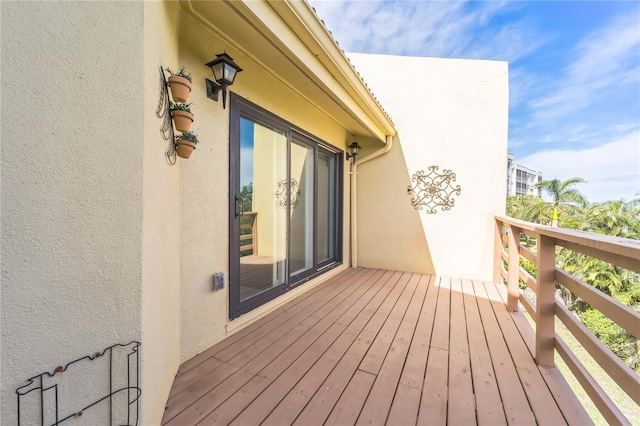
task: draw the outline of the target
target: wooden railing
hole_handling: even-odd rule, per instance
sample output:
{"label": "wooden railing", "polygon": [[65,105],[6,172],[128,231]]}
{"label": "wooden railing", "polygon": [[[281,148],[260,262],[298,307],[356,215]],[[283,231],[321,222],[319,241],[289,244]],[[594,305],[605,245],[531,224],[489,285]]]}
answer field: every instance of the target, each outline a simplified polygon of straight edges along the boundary
{"label": "wooden railing", "polygon": [[[243,255],[249,255],[248,251],[251,251],[250,255],[257,255],[258,251],[257,230],[257,212],[244,212],[240,217],[240,252],[245,254]],[[245,229],[250,229],[250,233],[242,233]],[[243,241],[250,241],[250,243],[242,245]]]}
{"label": "wooden railing", "polygon": [[[535,359],[540,366],[554,366],[554,349],[559,354],[606,420],[613,424],[629,424],[630,422],[579,360],[568,345],[555,333],[555,318],[559,319],[592,357],[634,402],[640,406],[640,377],[593,334],[555,297],[556,283],[560,284],[610,319],[631,335],[640,338],[640,313],[623,304],[556,266],[556,247],[563,247],[635,272],[640,272],[640,241],[607,236],[562,228],[544,226],[496,215],[494,263],[494,282],[499,283],[503,278],[508,287],[507,308],[511,311],[517,311],[519,301],[535,322]],[[520,267],[520,256],[536,265],[536,279]],[[520,244],[520,234],[536,239],[537,250],[533,252]],[[535,302],[531,302],[519,289],[520,278],[535,294]]]}

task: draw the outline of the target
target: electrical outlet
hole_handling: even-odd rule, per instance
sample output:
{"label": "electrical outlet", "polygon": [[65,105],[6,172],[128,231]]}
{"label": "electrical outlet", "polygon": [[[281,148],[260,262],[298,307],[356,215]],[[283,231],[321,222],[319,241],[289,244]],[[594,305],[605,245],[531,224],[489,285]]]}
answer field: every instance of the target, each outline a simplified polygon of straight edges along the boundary
{"label": "electrical outlet", "polygon": [[213,279],[213,291],[223,290],[224,286],[224,276],[223,272],[219,272],[214,274]]}

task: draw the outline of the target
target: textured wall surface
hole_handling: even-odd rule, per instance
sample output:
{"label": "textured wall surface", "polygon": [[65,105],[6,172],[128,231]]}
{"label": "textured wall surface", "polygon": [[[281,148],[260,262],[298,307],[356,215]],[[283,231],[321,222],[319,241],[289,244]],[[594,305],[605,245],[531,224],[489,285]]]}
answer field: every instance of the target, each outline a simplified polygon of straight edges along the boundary
{"label": "textured wall surface", "polygon": [[[1,341],[2,424],[15,424],[16,406],[15,390],[29,377],[116,343],[140,339],[142,194],[143,89],[144,85],[142,16],[143,2],[3,2],[1,11],[2,115],[2,225]],[[91,388],[96,383],[86,382],[84,386]]]}
{"label": "textured wall surface", "polygon": [[[178,159],[176,165],[170,167],[164,155],[168,145],[161,135],[160,128],[162,120],[156,116],[159,91],[159,67],[179,69],[178,29],[182,13],[177,2],[144,2],[144,35],[145,39],[144,74],[145,83],[144,114],[143,210],[144,214],[142,241],[142,339],[143,343],[142,376],[143,393],[142,397],[143,423],[152,425],[160,423],[170,388],[180,361],[180,169],[186,160]],[[206,119],[196,105],[196,123]]]}
{"label": "textured wall surface", "polygon": [[[363,266],[433,272],[446,275],[491,280],[492,276],[494,214],[503,214],[505,206],[505,181],[508,111],[508,66],[503,62],[407,57],[393,57],[378,55],[349,54],[356,66],[393,119],[398,129],[398,143],[389,154],[362,165],[358,170],[359,265]],[[429,214],[415,210],[406,191],[413,174],[433,165],[453,171],[462,190],[451,210]],[[390,86],[387,75],[406,75]],[[387,250],[388,244],[394,244],[395,250]]]}

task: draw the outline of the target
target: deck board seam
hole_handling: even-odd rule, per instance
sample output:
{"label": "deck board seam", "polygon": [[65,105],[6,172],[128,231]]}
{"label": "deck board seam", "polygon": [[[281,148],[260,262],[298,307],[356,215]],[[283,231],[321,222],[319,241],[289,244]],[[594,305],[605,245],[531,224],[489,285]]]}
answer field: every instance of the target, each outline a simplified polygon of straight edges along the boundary
{"label": "deck board seam", "polygon": [[498,392],[500,399],[502,411],[505,419],[508,423],[509,417],[506,408],[504,405],[504,389],[501,389],[498,383],[498,375],[495,366],[494,354],[492,352],[489,346],[488,337],[486,331],[486,325],[483,317],[481,314],[481,312],[479,300],[480,296],[476,293],[476,286],[477,280],[472,280],[472,286],[474,293],[474,299],[478,312],[478,314],[481,325],[486,343],[487,351],[491,367],[496,384],[496,388]]}

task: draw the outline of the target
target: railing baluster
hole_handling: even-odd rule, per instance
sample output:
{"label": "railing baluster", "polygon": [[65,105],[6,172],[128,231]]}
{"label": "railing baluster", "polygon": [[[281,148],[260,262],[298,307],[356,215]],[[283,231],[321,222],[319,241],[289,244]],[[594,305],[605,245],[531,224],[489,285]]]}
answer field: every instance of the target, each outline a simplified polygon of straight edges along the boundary
{"label": "railing baluster", "polygon": [[537,364],[550,367],[554,366],[554,358],[555,336],[554,324],[555,318],[555,239],[539,234],[537,244],[537,274],[538,292],[536,300],[536,351],[535,356]]}
{"label": "railing baluster", "polygon": [[497,284],[501,283],[501,274],[502,260],[501,256],[502,248],[502,237],[503,223],[497,219],[493,222],[495,223],[494,242],[494,266],[493,281]]}
{"label": "railing baluster", "polygon": [[520,240],[520,229],[511,225],[509,228],[508,243],[508,286],[507,309],[512,312],[518,311],[519,287],[519,276]]}

